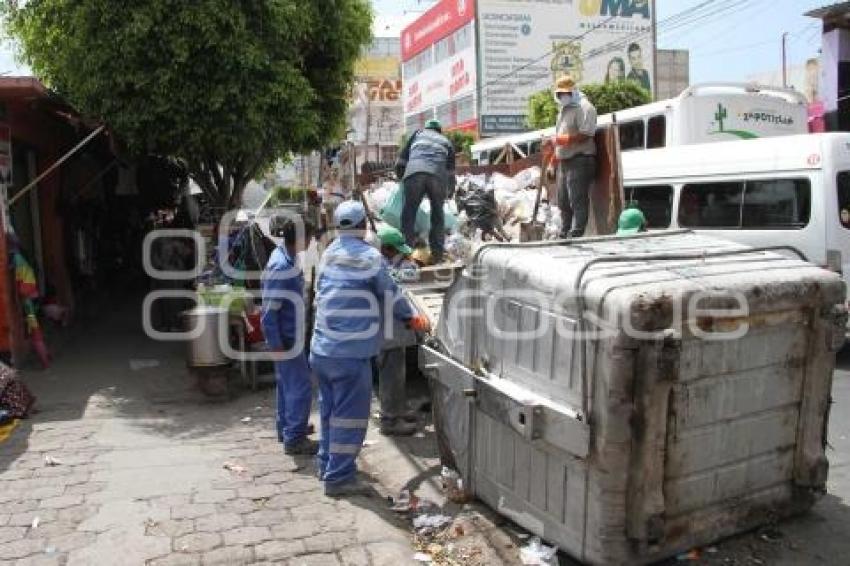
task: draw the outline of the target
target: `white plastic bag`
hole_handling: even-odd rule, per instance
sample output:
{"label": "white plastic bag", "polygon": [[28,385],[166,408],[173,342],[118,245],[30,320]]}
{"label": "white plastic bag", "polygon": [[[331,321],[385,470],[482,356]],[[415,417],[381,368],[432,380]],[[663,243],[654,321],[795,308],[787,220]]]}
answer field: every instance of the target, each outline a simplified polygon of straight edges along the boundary
{"label": "white plastic bag", "polygon": [[542,174],[541,168],[537,166],[533,166],[523,170],[516,174],[513,178],[519,189],[525,189],[537,186],[540,181]]}

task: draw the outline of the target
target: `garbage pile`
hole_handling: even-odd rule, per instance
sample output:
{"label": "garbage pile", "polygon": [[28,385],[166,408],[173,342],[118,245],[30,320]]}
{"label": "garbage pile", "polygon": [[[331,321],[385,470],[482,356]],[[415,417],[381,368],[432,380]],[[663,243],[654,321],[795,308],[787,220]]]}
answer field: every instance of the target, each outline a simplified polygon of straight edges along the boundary
{"label": "garbage pile", "polygon": [[[445,248],[446,260],[466,263],[483,243],[491,241],[516,241],[519,237],[521,224],[532,222],[542,173],[541,167],[535,166],[524,170],[512,177],[497,173],[490,175],[465,175],[456,177],[456,192],[444,204],[445,229],[446,233]],[[386,181],[367,192],[368,204],[383,222],[400,229],[404,197],[402,183]],[[560,209],[547,201],[545,193],[537,207],[536,223],[543,227],[543,239],[556,239],[561,231]],[[419,239],[425,245],[430,227],[430,202],[424,198],[417,215],[415,229]]]}

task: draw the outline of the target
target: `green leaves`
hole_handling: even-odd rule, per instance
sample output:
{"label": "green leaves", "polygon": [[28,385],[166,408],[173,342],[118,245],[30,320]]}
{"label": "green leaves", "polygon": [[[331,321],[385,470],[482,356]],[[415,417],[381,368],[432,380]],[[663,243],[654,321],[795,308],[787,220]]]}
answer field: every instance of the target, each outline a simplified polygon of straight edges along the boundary
{"label": "green leaves", "polygon": [[236,206],[245,183],[277,159],[290,153],[315,149],[329,143],[343,128],[354,63],[370,36],[372,14],[367,0],[148,0],[144,2],[118,2],[114,0],[33,0],[5,11],[6,27],[19,42],[23,58],[46,84],[68,99],[80,112],[105,121],[138,154],[168,155],[185,161],[193,176],[220,206]]}
{"label": "green leaves", "polygon": [[[596,108],[599,115],[606,114],[649,103],[652,99],[651,94],[634,81],[628,80],[619,82],[585,84],[580,89]],[[546,90],[533,95],[529,98],[527,123],[531,129],[541,129],[554,126],[558,116],[559,108],[551,90]]]}

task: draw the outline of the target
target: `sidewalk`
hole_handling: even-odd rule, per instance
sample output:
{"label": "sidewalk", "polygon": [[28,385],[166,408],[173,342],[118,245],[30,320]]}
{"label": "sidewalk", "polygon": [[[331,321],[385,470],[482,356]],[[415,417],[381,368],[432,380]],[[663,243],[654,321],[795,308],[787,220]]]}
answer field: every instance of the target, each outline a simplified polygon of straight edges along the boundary
{"label": "sidewalk", "polygon": [[[375,489],[375,496],[335,500],[324,496],[311,459],[285,457],[274,433],[274,390],[242,391],[234,401],[212,402],[199,393],[187,369],[182,345],[155,343],[142,334],[135,309],[122,309],[84,331],[78,331],[62,348],[53,369],[25,372],[25,379],[38,397],[38,414],[22,422],[9,440],[0,445],[0,563],[30,564],[244,564],[259,563],[397,566],[414,563],[414,538],[409,519],[390,510],[389,499],[405,488],[443,505],[439,482],[440,466],[431,434],[399,441],[380,436],[372,424],[360,466]],[[518,548],[489,519],[474,511],[461,513],[452,552],[471,564],[518,564]],[[46,465],[46,456],[60,464]]]}

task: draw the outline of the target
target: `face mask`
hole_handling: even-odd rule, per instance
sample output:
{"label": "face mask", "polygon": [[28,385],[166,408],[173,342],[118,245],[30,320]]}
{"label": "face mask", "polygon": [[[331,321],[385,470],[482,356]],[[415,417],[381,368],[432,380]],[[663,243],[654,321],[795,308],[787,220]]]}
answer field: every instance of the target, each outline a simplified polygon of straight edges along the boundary
{"label": "face mask", "polygon": [[563,106],[572,106],[578,104],[578,97],[577,93],[562,93],[558,95],[559,103]]}

